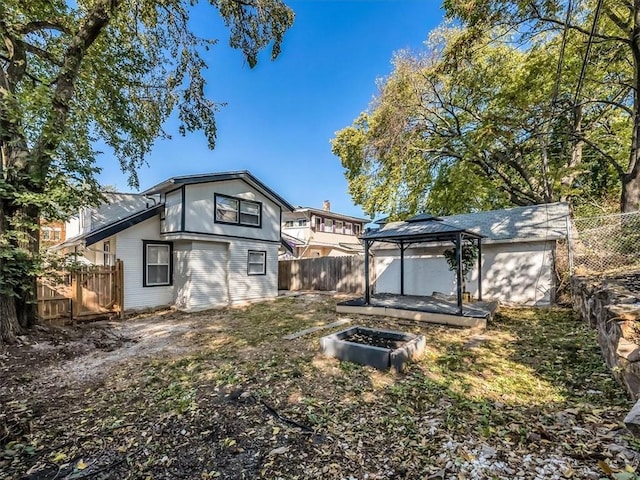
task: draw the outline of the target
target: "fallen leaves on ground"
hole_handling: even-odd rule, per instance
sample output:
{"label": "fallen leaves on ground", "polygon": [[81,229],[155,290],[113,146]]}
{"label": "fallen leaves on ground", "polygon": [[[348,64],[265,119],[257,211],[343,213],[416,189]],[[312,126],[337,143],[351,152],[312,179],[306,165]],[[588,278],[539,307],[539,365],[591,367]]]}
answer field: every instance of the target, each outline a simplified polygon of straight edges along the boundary
{"label": "fallen leaves on ground", "polygon": [[[139,332],[107,353],[97,348],[76,349],[79,355],[46,362],[47,368],[20,369],[14,379],[11,364],[21,365],[20,355],[38,365],[38,349],[27,343],[0,366],[13,379],[0,387],[0,469],[0,478],[48,479],[117,478],[330,478],[384,479],[397,478],[444,479],[635,479],[640,458],[636,443],[619,423],[631,404],[604,366],[593,332],[577,320],[568,309],[503,309],[484,333],[375,317],[353,316],[353,324],[419,333],[427,337],[427,355],[401,376],[320,356],[318,339],[332,331],[324,330],[289,341],[281,339],[286,334],[335,321],[335,297],[324,295],[302,295],[235,309],[129,320],[109,327],[120,339]],[[90,344],[94,330],[85,326],[85,341]]]}

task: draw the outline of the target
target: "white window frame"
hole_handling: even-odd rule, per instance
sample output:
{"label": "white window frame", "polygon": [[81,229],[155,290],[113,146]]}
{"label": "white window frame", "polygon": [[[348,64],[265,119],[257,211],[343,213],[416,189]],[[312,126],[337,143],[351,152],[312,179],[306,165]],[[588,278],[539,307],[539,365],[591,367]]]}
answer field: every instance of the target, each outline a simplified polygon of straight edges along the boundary
{"label": "white window frame", "polygon": [[[172,245],[169,243],[150,241],[144,241],[143,283],[143,287],[172,286]],[[152,283],[148,281],[149,277],[149,266],[164,266],[167,266],[167,282]],[[168,263],[149,263],[149,247],[167,247],[167,253]]]}
{"label": "white window frame", "polygon": [[[248,250],[247,261],[247,275],[249,276],[266,275],[266,264],[267,252],[258,250]],[[256,265],[261,265],[262,267],[260,272],[252,272],[251,267]],[[252,260],[252,255],[261,257],[260,261]]]}
{"label": "white window frame", "polygon": [[344,227],[344,233],[348,235],[352,235],[353,233],[353,227],[352,223],[348,222],[345,222]]}
{"label": "white window frame", "polygon": [[333,219],[329,219],[328,218],[324,219],[324,224],[323,231],[329,233],[333,233],[334,231],[334,223]]}
{"label": "white window frame", "polygon": [[[215,209],[214,220],[217,223],[234,225],[258,228],[262,228],[262,203],[257,201],[248,200],[223,194],[215,193],[214,196]],[[225,208],[230,212],[235,212],[235,219],[231,220],[226,220],[218,216],[219,206],[219,200],[222,205],[235,204],[235,208]],[[257,208],[257,213],[246,212],[248,206]],[[254,221],[247,221],[247,217],[256,219]],[[225,210],[224,208],[219,210]]]}

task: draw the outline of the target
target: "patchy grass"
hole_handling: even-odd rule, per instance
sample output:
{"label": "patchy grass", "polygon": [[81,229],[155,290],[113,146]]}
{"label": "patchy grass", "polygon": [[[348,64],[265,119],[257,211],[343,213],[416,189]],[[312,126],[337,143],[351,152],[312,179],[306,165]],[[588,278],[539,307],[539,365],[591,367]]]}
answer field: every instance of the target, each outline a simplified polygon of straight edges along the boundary
{"label": "patchy grass", "polygon": [[308,294],[255,305],[246,308],[177,316],[174,321],[183,329],[170,343],[181,347],[173,353],[142,356],[124,356],[127,345],[120,347],[124,358],[105,365],[101,376],[51,384],[46,374],[23,377],[17,387],[0,391],[0,420],[6,419],[5,445],[0,448],[0,478],[58,479],[65,478],[382,478],[634,478],[638,463],[637,444],[627,436],[619,422],[631,404],[605,368],[592,332],[564,309],[503,309],[486,332],[405,323],[383,318],[353,316],[353,323],[420,333],[427,337],[427,355],[401,376],[319,356],[319,339],[326,330],[291,341],[281,340],[284,334],[335,321],[335,297]]}

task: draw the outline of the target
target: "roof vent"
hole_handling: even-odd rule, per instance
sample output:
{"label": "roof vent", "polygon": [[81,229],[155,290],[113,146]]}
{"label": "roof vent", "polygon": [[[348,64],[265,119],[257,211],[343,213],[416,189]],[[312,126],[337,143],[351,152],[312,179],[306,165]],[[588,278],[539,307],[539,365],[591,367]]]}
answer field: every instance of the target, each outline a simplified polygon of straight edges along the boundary
{"label": "roof vent", "polygon": [[406,222],[411,223],[419,222],[436,221],[441,221],[444,219],[429,214],[423,213],[424,214],[419,214],[412,217],[406,220]]}

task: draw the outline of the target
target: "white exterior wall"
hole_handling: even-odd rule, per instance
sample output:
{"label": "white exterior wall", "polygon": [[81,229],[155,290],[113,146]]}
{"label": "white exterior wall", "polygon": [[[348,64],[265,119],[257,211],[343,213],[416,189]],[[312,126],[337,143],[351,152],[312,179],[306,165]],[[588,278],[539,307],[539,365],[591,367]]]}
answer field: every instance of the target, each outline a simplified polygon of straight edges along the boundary
{"label": "white exterior wall", "polygon": [[[243,181],[239,180],[231,180],[229,181],[186,185],[186,207],[185,230],[191,232],[254,238],[280,242],[280,207]],[[231,196],[262,203],[262,228],[258,228],[215,223],[215,193]]]}
{"label": "white exterior wall", "polygon": [[169,305],[173,302],[173,285],[165,286],[143,287],[143,240],[160,240],[160,224],[159,215],[124,230],[116,235],[117,250],[113,249],[116,253],[116,257],[123,261],[124,273],[124,309],[136,309]]}
{"label": "white exterior wall", "polygon": [[[483,244],[482,286],[483,299],[530,305],[546,305],[550,304],[554,287],[552,272],[552,254],[553,242],[532,242]],[[448,265],[442,253],[446,247],[431,247],[433,248],[410,249],[405,252],[405,295],[431,295],[434,291],[454,296],[456,292],[455,273],[449,270]],[[398,250],[383,250],[375,250],[374,268],[376,274],[375,293],[400,293],[400,260]],[[467,290],[477,297],[477,267],[468,275]]]}
{"label": "white exterior wall", "polygon": [[[231,303],[240,303],[253,300],[275,298],[278,294],[278,244],[247,240],[233,240],[229,246],[229,290]],[[248,275],[248,250],[266,251],[266,275]]]}
{"label": "white exterior wall", "polygon": [[229,303],[227,274],[228,254],[228,244],[215,242],[193,242],[186,259],[188,263],[187,269],[188,273],[186,293],[188,297],[179,299],[180,304],[185,304],[187,310],[197,310],[226,305]]}
{"label": "white exterior wall", "polygon": [[165,219],[162,226],[162,232],[172,232],[181,230],[182,206],[182,193],[180,189],[167,194],[165,200]]}

